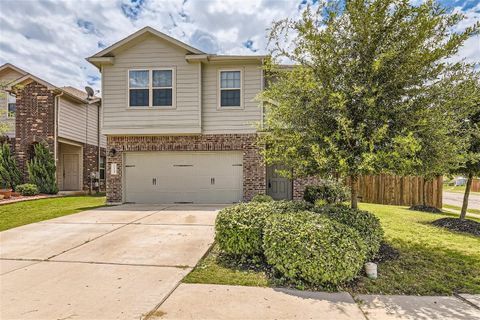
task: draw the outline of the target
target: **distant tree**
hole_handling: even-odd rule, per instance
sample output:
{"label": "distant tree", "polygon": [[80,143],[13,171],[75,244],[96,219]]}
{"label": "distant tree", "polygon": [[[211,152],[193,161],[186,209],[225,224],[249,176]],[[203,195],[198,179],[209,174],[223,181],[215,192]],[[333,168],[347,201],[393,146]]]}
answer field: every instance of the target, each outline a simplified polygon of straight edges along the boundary
{"label": "distant tree", "polygon": [[39,192],[49,194],[56,194],[58,190],[55,173],[56,173],[56,169],[55,162],[53,157],[49,151],[46,145],[42,143],[38,143],[34,145],[34,155],[32,159],[27,162],[27,166],[29,175],[30,182],[34,184],[38,187]]}
{"label": "distant tree", "polygon": [[[294,171],[282,171],[283,175],[298,176],[338,173],[351,179],[351,207],[357,208],[357,181],[359,175],[384,172],[401,173],[413,173],[423,160],[419,157],[423,142],[419,139],[437,139],[445,133],[423,134],[419,132],[434,114],[437,120],[439,108],[429,108],[438,104],[435,95],[445,74],[460,68],[461,64],[448,62],[447,58],[452,57],[467,38],[478,33],[480,23],[457,33],[451,31],[464,17],[459,13],[449,13],[434,1],[427,1],[417,6],[402,0],[355,0],[339,1],[332,0],[320,4],[318,10],[307,8],[298,20],[285,19],[274,23],[270,33],[271,61],[267,61],[265,68],[270,81],[259,98],[266,103],[266,133],[260,137],[260,142],[266,145],[264,156],[268,164],[282,164]],[[280,59],[287,59],[297,65],[288,70],[280,65]],[[429,130],[435,131],[433,125]]]}
{"label": "distant tree", "polygon": [[2,187],[6,187],[15,190],[15,188],[21,181],[21,176],[19,171],[14,157],[10,151],[10,146],[6,143],[2,143],[0,150],[0,182]]}

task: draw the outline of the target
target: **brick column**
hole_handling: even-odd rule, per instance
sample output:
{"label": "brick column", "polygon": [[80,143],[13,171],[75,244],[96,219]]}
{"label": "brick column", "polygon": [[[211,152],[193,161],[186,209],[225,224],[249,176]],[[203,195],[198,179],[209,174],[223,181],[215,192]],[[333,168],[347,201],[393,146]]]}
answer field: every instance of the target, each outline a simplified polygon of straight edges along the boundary
{"label": "brick column", "polygon": [[54,93],[46,87],[36,82],[31,82],[17,92],[16,105],[15,155],[18,167],[23,174],[23,179],[28,180],[28,174],[26,164],[31,154],[34,143],[47,143],[49,149],[52,154],[54,153],[54,120]]}

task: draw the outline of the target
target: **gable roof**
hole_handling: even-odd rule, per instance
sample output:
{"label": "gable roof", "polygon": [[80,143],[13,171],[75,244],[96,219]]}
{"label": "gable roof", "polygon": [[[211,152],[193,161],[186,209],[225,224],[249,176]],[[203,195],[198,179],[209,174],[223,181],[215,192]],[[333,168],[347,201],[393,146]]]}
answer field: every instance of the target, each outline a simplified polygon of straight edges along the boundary
{"label": "gable roof", "polygon": [[23,75],[27,74],[27,72],[20,68],[10,63],[4,63],[4,64],[0,66],[0,72],[8,68],[13,70]]}
{"label": "gable roof", "polygon": [[73,87],[69,86],[60,88],[36,76],[29,73],[26,73],[25,75],[9,83],[8,82],[7,91],[13,91],[15,86],[24,83],[36,82],[47,87],[47,89],[55,91],[59,93],[62,93],[71,98],[79,102],[84,103],[91,104],[100,101],[100,97],[93,97],[93,99],[88,99],[87,93]]}
{"label": "gable roof", "polygon": [[261,60],[268,56],[262,55],[245,55],[241,56],[208,54],[202,51],[163,33],[149,26],[147,26],[106,48],[90,57],[85,59],[100,69],[100,65],[110,65],[114,63],[114,51],[126,46],[136,39],[146,34],[150,34],[153,35],[187,51],[185,58],[188,61],[198,61],[207,62],[211,61],[244,60]]}
{"label": "gable roof", "polygon": [[194,54],[206,54],[200,50],[167,35],[149,26],[143,28],[123,39],[106,48],[87,59],[102,57],[106,57],[110,56],[113,51],[125,45],[135,39],[143,35],[148,33],[153,35],[170,43],[186,50]]}
{"label": "gable roof", "polygon": [[23,76],[13,81],[8,84],[8,87],[10,90],[15,86],[22,83],[35,81],[36,82],[43,85],[49,89],[49,90],[53,90],[57,89],[57,87],[50,83],[31,74],[28,73]]}

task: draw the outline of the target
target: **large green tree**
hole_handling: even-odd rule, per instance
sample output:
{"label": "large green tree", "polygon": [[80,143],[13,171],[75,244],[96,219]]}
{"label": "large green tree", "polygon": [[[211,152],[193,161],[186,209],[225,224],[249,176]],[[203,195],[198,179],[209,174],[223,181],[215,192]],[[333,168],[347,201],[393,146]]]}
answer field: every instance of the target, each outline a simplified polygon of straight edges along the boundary
{"label": "large green tree", "polygon": [[[381,0],[348,0],[344,1],[328,1],[315,10],[307,8],[299,20],[286,19],[274,23],[270,32],[271,58],[265,65],[268,78],[272,79],[260,97],[266,108],[266,133],[259,138],[266,146],[264,153],[267,163],[280,163],[294,170],[283,173],[298,176],[335,173],[350,177],[351,184],[351,206],[357,207],[356,183],[359,175],[389,172],[405,174],[413,172],[423,162],[419,155],[424,143],[420,138],[428,139],[429,135],[421,134],[420,130],[439,109],[436,96],[441,82],[446,80],[445,75],[460,68],[460,64],[448,62],[465,40],[479,31],[479,24],[467,28],[462,32],[454,33],[450,30],[464,18],[458,13],[451,14],[431,0],[414,7],[409,1]],[[281,60],[293,61],[294,67],[286,68],[280,65]]]}
{"label": "large green tree", "polygon": [[466,143],[466,147],[460,154],[463,161],[461,165],[456,167],[452,167],[451,173],[464,175],[468,177],[461,211],[460,218],[464,219],[466,215],[468,206],[468,201],[474,176],[480,176],[480,73],[473,70],[464,77],[451,85],[445,87],[444,92],[449,105],[456,111],[461,137],[465,138]]}
{"label": "large green tree", "polygon": [[430,181],[438,176],[447,174],[463,166],[465,162],[465,154],[470,138],[466,135],[462,126],[462,121],[466,114],[464,102],[460,108],[458,99],[459,95],[457,89],[461,88],[466,80],[471,74],[470,68],[466,66],[443,75],[437,85],[431,88],[431,94],[425,96],[424,103],[429,107],[424,110],[423,119],[428,121],[418,121],[416,125],[412,128],[414,135],[420,146],[419,150],[416,154],[418,161],[412,168],[411,172],[423,177],[423,204],[428,206],[428,194],[426,190]]}

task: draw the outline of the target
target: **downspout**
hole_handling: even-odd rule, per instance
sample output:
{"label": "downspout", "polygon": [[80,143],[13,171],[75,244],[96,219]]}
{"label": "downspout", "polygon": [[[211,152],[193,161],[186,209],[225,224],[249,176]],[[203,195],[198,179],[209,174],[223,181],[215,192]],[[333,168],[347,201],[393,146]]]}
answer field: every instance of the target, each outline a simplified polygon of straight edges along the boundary
{"label": "downspout", "polygon": [[[264,60],[262,57],[261,62],[261,89],[262,93],[265,88],[265,75],[264,64]],[[264,126],[264,122],[265,118],[264,114],[265,112],[263,100],[261,102],[261,122],[260,127],[263,132]]]}
{"label": "downspout", "polygon": [[[54,156],[56,169],[58,166],[58,125],[59,113],[58,109],[59,105],[59,98],[63,95],[63,91],[55,96],[54,105]],[[57,170],[55,170],[55,175],[58,183]]]}
{"label": "downspout", "polygon": [[98,182],[97,180],[98,186],[98,192],[100,192],[100,183],[101,185],[100,178],[100,163],[101,153],[101,149],[100,142],[101,144],[100,133],[100,120],[101,104],[99,103],[97,103],[97,150],[98,148],[97,157],[97,164]]}

